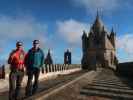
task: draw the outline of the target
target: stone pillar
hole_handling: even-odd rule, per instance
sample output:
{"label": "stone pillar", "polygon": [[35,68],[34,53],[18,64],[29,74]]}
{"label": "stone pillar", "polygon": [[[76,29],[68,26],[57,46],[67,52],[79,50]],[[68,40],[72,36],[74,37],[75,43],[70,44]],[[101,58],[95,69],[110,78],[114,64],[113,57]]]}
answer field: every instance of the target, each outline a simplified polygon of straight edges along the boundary
{"label": "stone pillar", "polygon": [[64,54],[64,64],[71,64],[71,53],[67,48],[67,50]]}
{"label": "stone pillar", "polygon": [[53,70],[54,73],[55,71],[55,66],[56,65],[52,64],[53,68],[52,66]]}
{"label": "stone pillar", "polygon": [[57,71],[57,64],[55,64],[55,71]]}
{"label": "stone pillar", "polygon": [[59,71],[59,64],[57,64],[57,71]]}
{"label": "stone pillar", "polygon": [[48,72],[47,63],[46,65],[45,63],[45,70],[47,74]]}

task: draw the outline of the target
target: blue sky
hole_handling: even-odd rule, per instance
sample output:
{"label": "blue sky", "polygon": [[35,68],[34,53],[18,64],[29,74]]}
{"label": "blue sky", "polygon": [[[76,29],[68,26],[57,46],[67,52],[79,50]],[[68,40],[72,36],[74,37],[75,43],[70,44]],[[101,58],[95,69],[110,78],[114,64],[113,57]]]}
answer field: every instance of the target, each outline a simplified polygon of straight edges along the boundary
{"label": "blue sky", "polygon": [[63,63],[63,56],[64,51],[68,48],[72,51],[72,63],[80,63],[81,58],[82,54],[81,43],[81,39],[82,31],[85,30],[88,32],[91,24],[94,22],[96,14],[97,9],[99,9],[99,13],[102,21],[108,30],[109,32],[113,26],[117,34],[117,55],[120,62],[133,61],[133,44],[132,46],[133,38],[133,12],[133,6],[132,8],[133,0],[0,0],[0,55],[1,53],[0,60],[2,61],[8,58],[8,56],[12,49],[14,49],[16,41],[20,40],[24,42],[24,48],[26,51],[32,47],[32,42],[34,39],[38,39],[41,41],[41,45],[46,55],[49,48],[51,49],[53,59],[55,63]]}

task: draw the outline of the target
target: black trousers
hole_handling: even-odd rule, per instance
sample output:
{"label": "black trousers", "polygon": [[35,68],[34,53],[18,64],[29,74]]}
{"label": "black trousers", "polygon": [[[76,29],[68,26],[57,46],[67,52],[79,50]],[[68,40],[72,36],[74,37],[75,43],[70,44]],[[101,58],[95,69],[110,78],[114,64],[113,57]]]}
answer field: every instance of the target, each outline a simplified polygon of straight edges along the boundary
{"label": "black trousers", "polygon": [[17,100],[21,98],[21,94],[20,96],[21,92],[20,94],[21,89],[21,85],[24,75],[24,71],[22,71],[14,70],[10,72],[9,77],[9,100]]}
{"label": "black trousers", "polygon": [[[40,72],[40,69],[36,68],[31,68],[33,69],[28,70],[27,75],[28,75],[28,79],[26,89],[26,96],[30,96],[36,92],[38,88],[38,80]],[[32,83],[33,78],[34,76],[34,83]]]}

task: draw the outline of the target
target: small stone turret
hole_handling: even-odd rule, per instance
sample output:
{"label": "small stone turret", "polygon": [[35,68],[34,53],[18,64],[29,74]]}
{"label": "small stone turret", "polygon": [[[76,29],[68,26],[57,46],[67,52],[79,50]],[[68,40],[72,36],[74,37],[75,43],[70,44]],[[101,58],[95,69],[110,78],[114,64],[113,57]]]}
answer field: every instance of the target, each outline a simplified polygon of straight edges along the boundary
{"label": "small stone turret", "polygon": [[64,54],[64,64],[71,64],[71,53],[68,48],[67,50]]}
{"label": "small stone turret", "polygon": [[51,55],[50,50],[49,48],[48,53],[45,60],[45,64],[53,64],[53,61]]}
{"label": "small stone turret", "polygon": [[87,35],[85,31],[83,31],[82,40],[82,48],[83,52],[86,52],[87,44],[87,37],[88,39]]}
{"label": "small stone turret", "polygon": [[110,40],[112,44],[114,47],[115,48],[116,48],[115,44],[116,38],[116,34],[113,29],[114,28],[112,28],[110,36]]}

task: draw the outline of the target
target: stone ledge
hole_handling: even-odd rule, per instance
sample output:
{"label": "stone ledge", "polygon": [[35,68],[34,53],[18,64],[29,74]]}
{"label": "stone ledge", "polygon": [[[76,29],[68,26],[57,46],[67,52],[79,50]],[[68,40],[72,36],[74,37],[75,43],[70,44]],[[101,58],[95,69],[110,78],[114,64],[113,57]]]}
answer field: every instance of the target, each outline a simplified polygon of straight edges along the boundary
{"label": "stone ledge", "polygon": [[[59,75],[65,75],[66,73],[66,75],[74,72],[79,71],[82,69],[80,68],[77,68],[68,70],[53,72],[47,73],[45,72],[44,74],[40,73],[39,81],[42,81],[51,79],[55,78]],[[6,74],[6,79],[2,79],[0,80],[0,84],[1,88],[0,86],[0,92],[4,92],[9,90],[9,76],[8,78],[9,74]],[[27,76],[25,75],[23,80],[22,87],[25,87],[27,80]]]}

